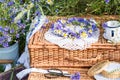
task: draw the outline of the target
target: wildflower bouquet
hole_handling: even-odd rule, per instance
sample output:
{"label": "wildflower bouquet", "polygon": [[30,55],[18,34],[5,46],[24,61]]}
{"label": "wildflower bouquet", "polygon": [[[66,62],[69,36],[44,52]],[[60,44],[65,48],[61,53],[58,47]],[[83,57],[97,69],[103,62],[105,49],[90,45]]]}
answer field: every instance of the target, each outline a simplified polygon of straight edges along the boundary
{"label": "wildflower bouquet", "polygon": [[66,19],[61,19],[54,23],[51,27],[45,34],[45,38],[46,40],[59,46],[62,48],[64,48],[70,50],[79,50],[77,49],[83,50],[89,47],[90,47],[91,44],[97,42],[100,34],[99,34],[100,32],[98,28],[97,29],[97,24],[94,19],[89,19],[81,18],[74,17]]}
{"label": "wildflower bouquet", "polygon": [[16,6],[14,1],[10,1],[10,2],[3,0],[1,0],[0,3],[1,9],[0,7],[0,12],[3,12],[1,13],[0,14],[0,47],[8,47],[16,42],[20,36],[20,34],[24,34],[25,24],[23,24],[20,22],[16,23],[18,24],[14,23],[14,17],[17,15],[15,13],[19,12],[21,10],[16,9],[16,7],[14,6]]}
{"label": "wildflower bouquet", "polygon": [[44,8],[46,4],[50,4],[49,5],[53,4],[52,0],[46,0],[48,1],[42,0],[16,0],[18,1],[14,0],[0,0],[0,13],[1,11],[0,16],[0,47],[8,47],[10,46],[19,40],[21,36],[24,37],[25,37],[25,33],[27,32],[32,21],[36,16],[41,17],[39,16],[44,15],[44,13],[42,9],[43,6]]}
{"label": "wildflower bouquet", "polygon": [[74,18],[70,18],[67,20],[58,20],[55,24],[54,23],[52,27],[53,33],[57,35],[65,38],[76,39],[82,39],[86,38],[91,37],[95,30],[96,32],[97,28],[97,27],[95,23],[90,20],[87,20],[83,18],[79,18],[73,17]]}

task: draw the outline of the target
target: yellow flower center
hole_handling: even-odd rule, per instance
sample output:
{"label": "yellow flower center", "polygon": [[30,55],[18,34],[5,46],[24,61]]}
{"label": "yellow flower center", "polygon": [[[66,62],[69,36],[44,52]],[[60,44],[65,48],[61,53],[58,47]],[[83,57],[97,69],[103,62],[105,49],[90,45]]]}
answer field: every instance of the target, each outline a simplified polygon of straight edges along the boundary
{"label": "yellow flower center", "polygon": [[67,34],[65,33],[62,35],[65,37],[67,37]]}
{"label": "yellow flower center", "polygon": [[49,5],[53,5],[53,1],[52,0],[48,0],[46,1]]}
{"label": "yellow flower center", "polygon": [[51,0],[47,0],[47,2],[51,2]]}
{"label": "yellow flower center", "polygon": [[58,34],[61,34],[61,30],[58,30]]}
{"label": "yellow flower center", "polygon": [[91,28],[88,32],[91,33],[92,33],[92,32]]}
{"label": "yellow flower center", "polygon": [[82,38],[86,38],[88,35],[87,36],[86,32],[82,32],[81,35]]}
{"label": "yellow flower center", "polygon": [[66,20],[61,20],[61,21],[63,24],[66,23]]}

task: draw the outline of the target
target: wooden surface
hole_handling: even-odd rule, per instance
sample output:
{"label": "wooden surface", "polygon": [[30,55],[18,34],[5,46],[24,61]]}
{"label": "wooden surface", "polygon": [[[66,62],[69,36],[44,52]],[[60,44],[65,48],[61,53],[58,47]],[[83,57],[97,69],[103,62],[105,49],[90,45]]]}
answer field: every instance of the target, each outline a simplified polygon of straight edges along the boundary
{"label": "wooden surface", "polygon": [[13,63],[13,60],[0,60],[0,64],[4,64]]}

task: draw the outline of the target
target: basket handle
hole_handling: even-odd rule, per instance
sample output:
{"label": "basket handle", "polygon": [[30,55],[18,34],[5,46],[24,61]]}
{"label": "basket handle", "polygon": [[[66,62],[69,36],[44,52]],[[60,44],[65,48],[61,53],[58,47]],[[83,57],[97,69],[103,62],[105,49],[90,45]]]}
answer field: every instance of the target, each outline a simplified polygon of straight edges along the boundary
{"label": "basket handle", "polygon": [[99,55],[98,55],[94,58],[85,59],[81,59],[76,57],[71,59],[67,56],[69,55],[66,55],[65,59],[67,60],[74,61],[96,61],[101,59],[102,58],[102,54],[101,54]]}

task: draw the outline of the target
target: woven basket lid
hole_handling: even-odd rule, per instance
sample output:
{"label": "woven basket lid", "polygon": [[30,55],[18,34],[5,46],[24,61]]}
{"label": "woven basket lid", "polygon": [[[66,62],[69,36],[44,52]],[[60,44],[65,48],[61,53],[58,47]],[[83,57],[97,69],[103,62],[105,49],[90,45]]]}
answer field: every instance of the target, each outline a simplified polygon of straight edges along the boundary
{"label": "woven basket lid", "polygon": [[93,76],[100,73],[108,66],[110,62],[108,60],[104,60],[100,62],[98,62],[98,63],[94,65],[89,69],[87,74],[90,76]]}
{"label": "woven basket lid", "polygon": [[115,79],[118,78],[120,79],[120,63],[116,62],[111,62],[108,67],[104,69],[101,73],[104,77],[109,78]]}

